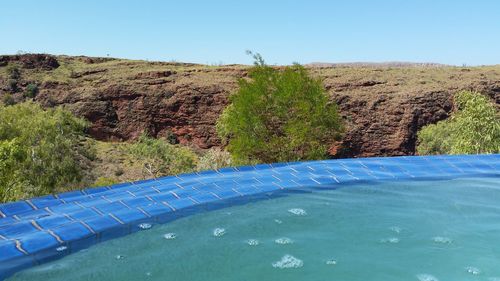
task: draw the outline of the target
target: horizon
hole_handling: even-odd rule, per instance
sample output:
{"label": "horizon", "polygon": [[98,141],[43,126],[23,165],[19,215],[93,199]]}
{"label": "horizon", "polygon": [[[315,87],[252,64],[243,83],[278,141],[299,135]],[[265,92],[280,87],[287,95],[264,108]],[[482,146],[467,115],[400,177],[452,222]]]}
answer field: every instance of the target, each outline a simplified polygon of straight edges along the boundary
{"label": "horizon", "polygon": [[5,13],[0,20],[0,34],[6,39],[0,47],[0,54],[15,54],[19,52],[75,56],[108,57],[136,60],[157,61],[173,61],[211,65],[241,64],[248,65],[252,63],[252,58],[244,53],[248,49],[261,54],[270,65],[322,63],[344,64],[353,63],[426,63],[456,66],[500,65],[500,54],[496,50],[500,40],[496,35],[500,29],[500,23],[496,18],[496,11],[500,10],[500,4],[485,0],[473,2],[444,0],[436,3],[430,0],[399,4],[396,0],[370,1],[355,1],[347,3],[331,3],[327,1],[276,1],[270,3],[260,0],[247,4],[221,0],[209,3],[191,0],[180,3],[167,3],[153,0],[145,2],[123,1],[113,0],[104,2],[95,0],[79,2],[21,0],[3,4]]}

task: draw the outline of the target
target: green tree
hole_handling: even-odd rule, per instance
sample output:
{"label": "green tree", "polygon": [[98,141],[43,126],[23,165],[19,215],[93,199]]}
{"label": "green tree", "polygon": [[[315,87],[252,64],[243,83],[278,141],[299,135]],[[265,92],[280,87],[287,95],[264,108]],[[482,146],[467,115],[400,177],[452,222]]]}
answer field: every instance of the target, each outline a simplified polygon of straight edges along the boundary
{"label": "green tree", "polygon": [[329,101],[320,79],[311,77],[306,69],[298,64],[280,69],[267,66],[260,55],[255,54],[255,65],[249,72],[249,79],[239,79],[239,90],[230,96],[230,105],[223,111],[217,123],[217,131],[237,164],[265,162],[263,163],[316,159],[321,159],[327,157],[327,150],[331,142],[339,138],[343,130],[341,119],[337,111],[337,106]]}
{"label": "green tree", "polygon": [[83,176],[83,160],[91,156],[91,150],[84,143],[84,132],[87,124],[84,120],[74,117],[71,113],[60,108],[45,110],[35,103],[29,102],[6,107],[0,105],[0,152],[2,159],[2,166],[0,170],[1,196],[2,201],[16,200],[28,197],[43,195],[73,188],[80,183]]}
{"label": "green tree", "polygon": [[170,144],[168,141],[161,139],[157,139],[149,137],[145,134],[142,134],[139,139],[128,148],[134,159],[134,161],[138,161],[142,164],[144,177],[148,178],[152,177],[154,178],[162,176],[187,172],[191,172],[195,169],[197,162],[197,156],[188,148]]}
{"label": "green tree", "polygon": [[456,94],[454,97],[455,110],[449,118],[440,122],[426,126],[419,131],[417,152],[422,155],[429,154],[465,154],[496,153],[500,152],[500,116],[495,104],[490,101],[487,97],[476,92],[463,91]]}

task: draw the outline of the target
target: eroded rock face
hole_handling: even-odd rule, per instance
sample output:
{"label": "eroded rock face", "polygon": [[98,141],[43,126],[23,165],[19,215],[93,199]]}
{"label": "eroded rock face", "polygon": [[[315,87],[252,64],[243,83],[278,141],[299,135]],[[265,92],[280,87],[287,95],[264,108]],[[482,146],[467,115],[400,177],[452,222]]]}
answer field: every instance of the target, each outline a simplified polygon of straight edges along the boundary
{"label": "eroded rock face", "polygon": [[55,56],[44,54],[23,54],[25,55],[0,56],[0,66],[6,65],[10,62],[14,62],[20,64],[23,68],[30,69],[52,70],[60,66]]}
{"label": "eroded rock face", "polygon": [[[91,122],[90,134],[99,140],[127,140],[136,138],[145,131],[154,136],[174,136],[183,144],[188,144],[204,149],[221,145],[215,131],[216,120],[227,104],[229,95],[237,89],[237,80],[247,75],[247,69],[242,66],[211,67],[192,64],[149,62],[75,57],[55,57],[44,55],[0,56],[0,61],[15,62],[24,65],[20,85],[25,81],[33,81],[33,77],[42,77],[44,81],[37,81],[40,91],[35,100],[48,107],[62,105]],[[311,68],[311,72],[323,79],[325,87],[333,102],[337,103],[346,123],[347,131],[341,142],[332,142],[331,153],[337,157],[351,157],[397,155],[410,155],[415,153],[416,133],[423,126],[446,118],[452,109],[452,94],[462,89],[471,89],[483,92],[499,103],[500,99],[500,67],[463,68],[449,67],[425,67],[419,66],[395,67],[386,66],[382,67],[321,67]],[[66,62],[59,67],[75,64],[75,68],[63,79],[54,72],[46,70],[56,66],[52,59]],[[0,76],[0,94],[5,91],[6,77]]]}

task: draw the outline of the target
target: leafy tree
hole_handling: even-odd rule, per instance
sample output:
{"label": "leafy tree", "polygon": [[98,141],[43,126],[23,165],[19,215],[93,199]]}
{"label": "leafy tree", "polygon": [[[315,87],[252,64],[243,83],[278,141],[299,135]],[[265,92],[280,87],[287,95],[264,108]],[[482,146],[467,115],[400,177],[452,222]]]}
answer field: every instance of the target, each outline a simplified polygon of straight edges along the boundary
{"label": "leafy tree", "polygon": [[71,113],[60,108],[45,110],[35,103],[29,102],[6,107],[0,105],[0,154],[1,160],[0,177],[1,201],[17,200],[28,197],[37,196],[62,191],[79,184],[83,174],[83,160],[91,156],[91,150],[84,143],[84,132],[87,124],[84,120],[74,117]]}
{"label": "leafy tree", "polygon": [[157,139],[149,137],[145,134],[142,134],[138,140],[129,147],[129,152],[137,159],[133,159],[142,163],[144,177],[156,177],[193,171],[195,169],[197,162],[197,156],[192,151],[185,147],[176,146],[171,144],[167,141],[162,139]]}
{"label": "leafy tree", "polygon": [[419,144],[417,148],[417,152],[422,155],[427,154],[465,154],[496,153],[500,152],[500,115],[495,105],[485,96],[475,92],[463,91],[458,93],[454,96],[455,110],[449,118],[434,124],[426,126],[419,131],[418,136]]}
{"label": "leafy tree", "polygon": [[230,105],[223,111],[217,123],[217,131],[237,164],[265,162],[264,163],[316,159],[326,158],[329,144],[334,140],[338,139],[343,130],[342,123],[335,104],[328,101],[328,97],[325,92],[320,79],[311,77],[305,68],[297,64],[280,70],[266,65],[260,54],[254,55],[255,65],[249,72],[249,79],[239,79],[239,91],[230,96]]}

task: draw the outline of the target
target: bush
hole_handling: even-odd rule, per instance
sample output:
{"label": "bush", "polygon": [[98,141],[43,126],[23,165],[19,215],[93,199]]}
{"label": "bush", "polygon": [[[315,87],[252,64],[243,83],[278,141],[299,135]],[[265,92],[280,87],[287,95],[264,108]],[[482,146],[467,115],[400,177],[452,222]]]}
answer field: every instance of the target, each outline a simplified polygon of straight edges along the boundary
{"label": "bush", "polygon": [[2,98],[2,102],[4,106],[8,106],[13,105],[16,103],[13,97],[10,93],[7,93],[3,94]]}
{"label": "bush", "polygon": [[230,105],[224,110],[217,123],[217,131],[237,164],[265,162],[264,163],[301,160],[320,159],[327,157],[327,150],[331,142],[339,138],[343,128],[342,123],[335,104],[329,102],[320,79],[312,78],[306,69],[298,64],[279,70],[266,65],[260,55],[254,55],[256,61],[255,66],[249,73],[250,80],[239,79],[239,91],[230,96]]}
{"label": "bush", "polygon": [[197,162],[197,157],[190,149],[183,147],[170,144],[168,141],[161,139],[155,139],[143,134],[138,140],[138,141],[129,146],[129,152],[143,165],[143,174],[145,178],[156,177],[181,173],[190,172],[195,169]]}
{"label": "bush", "polygon": [[232,160],[230,153],[226,151],[219,148],[211,148],[199,159],[197,167],[197,171],[210,170],[214,170],[222,168],[231,166]]}
{"label": "bush", "polygon": [[83,176],[83,162],[91,153],[87,146],[82,145],[85,130],[87,123],[83,120],[75,117],[68,112],[60,108],[47,110],[43,110],[39,105],[28,102],[6,107],[0,105],[0,152],[1,156],[0,179],[0,198],[2,202],[47,194],[66,190],[73,185],[79,184]]}
{"label": "bush", "polygon": [[9,64],[9,65],[6,69],[8,77],[16,80],[20,78],[20,71],[18,66],[13,64]]}
{"label": "bush", "polygon": [[7,86],[8,90],[14,93],[18,91],[19,89],[17,83],[18,85],[18,81],[15,79],[9,79],[7,82]]}
{"label": "bush", "polygon": [[423,127],[418,134],[418,143],[417,152],[422,155],[427,154],[465,154],[496,153],[500,152],[500,116],[495,106],[487,97],[475,92],[463,91],[458,93],[454,96],[455,112],[446,120],[441,121],[436,124]]}
{"label": "bush", "polygon": [[119,183],[116,179],[108,177],[98,177],[92,186],[95,187],[108,186]]}
{"label": "bush", "polygon": [[25,90],[24,92],[24,96],[28,98],[34,98],[38,93],[38,86],[35,84],[31,83],[27,85]]}

